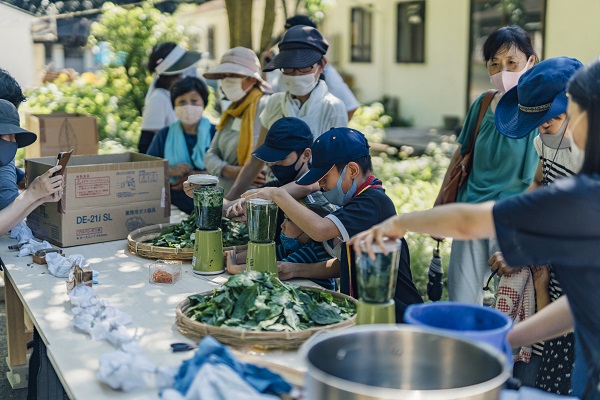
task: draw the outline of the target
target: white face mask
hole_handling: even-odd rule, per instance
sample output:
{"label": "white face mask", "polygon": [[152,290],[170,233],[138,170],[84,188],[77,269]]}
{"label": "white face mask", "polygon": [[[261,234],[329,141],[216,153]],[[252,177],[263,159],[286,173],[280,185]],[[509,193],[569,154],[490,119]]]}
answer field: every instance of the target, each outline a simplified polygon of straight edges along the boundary
{"label": "white face mask", "polygon": [[175,106],[175,113],[178,119],[184,124],[189,125],[193,125],[199,122],[202,117],[204,108],[203,106],[189,105],[184,105],[180,106]]}
{"label": "white face mask", "polygon": [[570,139],[571,147],[571,154],[574,162],[576,166],[576,172],[580,171],[583,165],[585,158],[585,150],[580,148],[576,143],[573,135],[573,131],[576,125],[584,114],[580,114],[570,127],[570,129],[567,129],[567,133]]}
{"label": "white face mask", "polygon": [[241,99],[246,95],[247,91],[242,89],[242,78],[229,77],[221,79],[221,88],[227,99],[233,102],[237,101]]}
{"label": "white face mask", "polygon": [[297,96],[304,96],[310,93],[316,86],[318,82],[318,78],[315,77],[315,74],[308,74],[304,75],[299,75],[295,76],[289,75],[283,75],[283,79],[287,89],[292,95]]}
{"label": "white face mask", "polygon": [[516,86],[520,77],[529,69],[529,59],[524,68],[520,71],[515,72],[509,71],[502,71],[491,76],[490,79],[491,84],[499,91],[502,93],[505,93],[509,90]]}

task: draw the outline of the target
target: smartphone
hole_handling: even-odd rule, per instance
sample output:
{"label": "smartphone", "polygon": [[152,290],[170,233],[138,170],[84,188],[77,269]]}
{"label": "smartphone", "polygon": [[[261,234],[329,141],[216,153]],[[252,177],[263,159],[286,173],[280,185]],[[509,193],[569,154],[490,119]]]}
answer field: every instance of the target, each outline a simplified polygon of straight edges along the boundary
{"label": "smartphone", "polygon": [[61,169],[53,174],[53,176],[61,175],[64,174],[65,169],[68,162],[73,151],[73,149],[69,150],[71,151],[65,152],[59,152],[55,166],[57,165],[61,165],[62,167]]}

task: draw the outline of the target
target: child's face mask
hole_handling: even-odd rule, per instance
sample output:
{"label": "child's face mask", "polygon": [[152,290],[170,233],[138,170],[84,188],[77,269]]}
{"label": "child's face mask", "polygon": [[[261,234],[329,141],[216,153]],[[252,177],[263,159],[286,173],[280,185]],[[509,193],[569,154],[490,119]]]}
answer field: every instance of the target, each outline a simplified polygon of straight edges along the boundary
{"label": "child's face mask", "polygon": [[334,188],[328,191],[323,192],[324,197],[331,203],[335,205],[342,206],[349,202],[355,194],[357,188],[356,183],[356,179],[353,179],[352,187],[350,189],[347,193],[344,193],[342,187],[342,181],[348,166],[346,165],[343,170]]}

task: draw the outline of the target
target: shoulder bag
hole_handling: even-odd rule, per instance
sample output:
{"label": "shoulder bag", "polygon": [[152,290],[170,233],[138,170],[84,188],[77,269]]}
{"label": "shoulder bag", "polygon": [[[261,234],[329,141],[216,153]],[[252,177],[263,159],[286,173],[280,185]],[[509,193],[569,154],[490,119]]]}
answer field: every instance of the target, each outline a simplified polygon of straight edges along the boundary
{"label": "shoulder bag", "polygon": [[469,151],[458,156],[458,159],[451,167],[448,178],[444,182],[437,200],[434,206],[456,202],[459,190],[467,181],[473,162],[473,157],[475,142],[478,135],[481,122],[485,113],[497,91],[495,90],[489,90],[484,97],[481,103],[475,130],[470,145]]}

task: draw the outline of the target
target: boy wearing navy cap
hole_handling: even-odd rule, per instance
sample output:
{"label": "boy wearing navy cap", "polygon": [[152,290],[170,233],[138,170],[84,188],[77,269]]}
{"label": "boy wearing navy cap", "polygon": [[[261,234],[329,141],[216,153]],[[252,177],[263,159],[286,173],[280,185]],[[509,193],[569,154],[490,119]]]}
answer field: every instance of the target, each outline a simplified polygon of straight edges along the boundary
{"label": "boy wearing navy cap", "polygon": [[[333,128],[316,139],[312,146],[312,165],[309,171],[295,183],[302,185],[312,185],[314,190],[321,188],[325,197],[332,203],[342,207],[323,218],[299,204],[287,191],[277,188],[268,188],[252,190],[245,194],[246,198],[258,197],[273,200],[298,227],[314,240],[327,243],[326,247],[336,259],[326,262],[306,265],[293,271],[285,271],[288,277],[319,278],[340,277],[341,291],[354,297],[358,296],[353,250],[344,243],[354,235],[396,214],[394,204],[381,187],[381,181],[371,174],[371,161],[368,142],[361,132],[347,128]],[[403,238],[401,257],[395,296],[397,322],[402,320],[403,314],[407,305],[423,301],[412,281],[408,248]]]}

